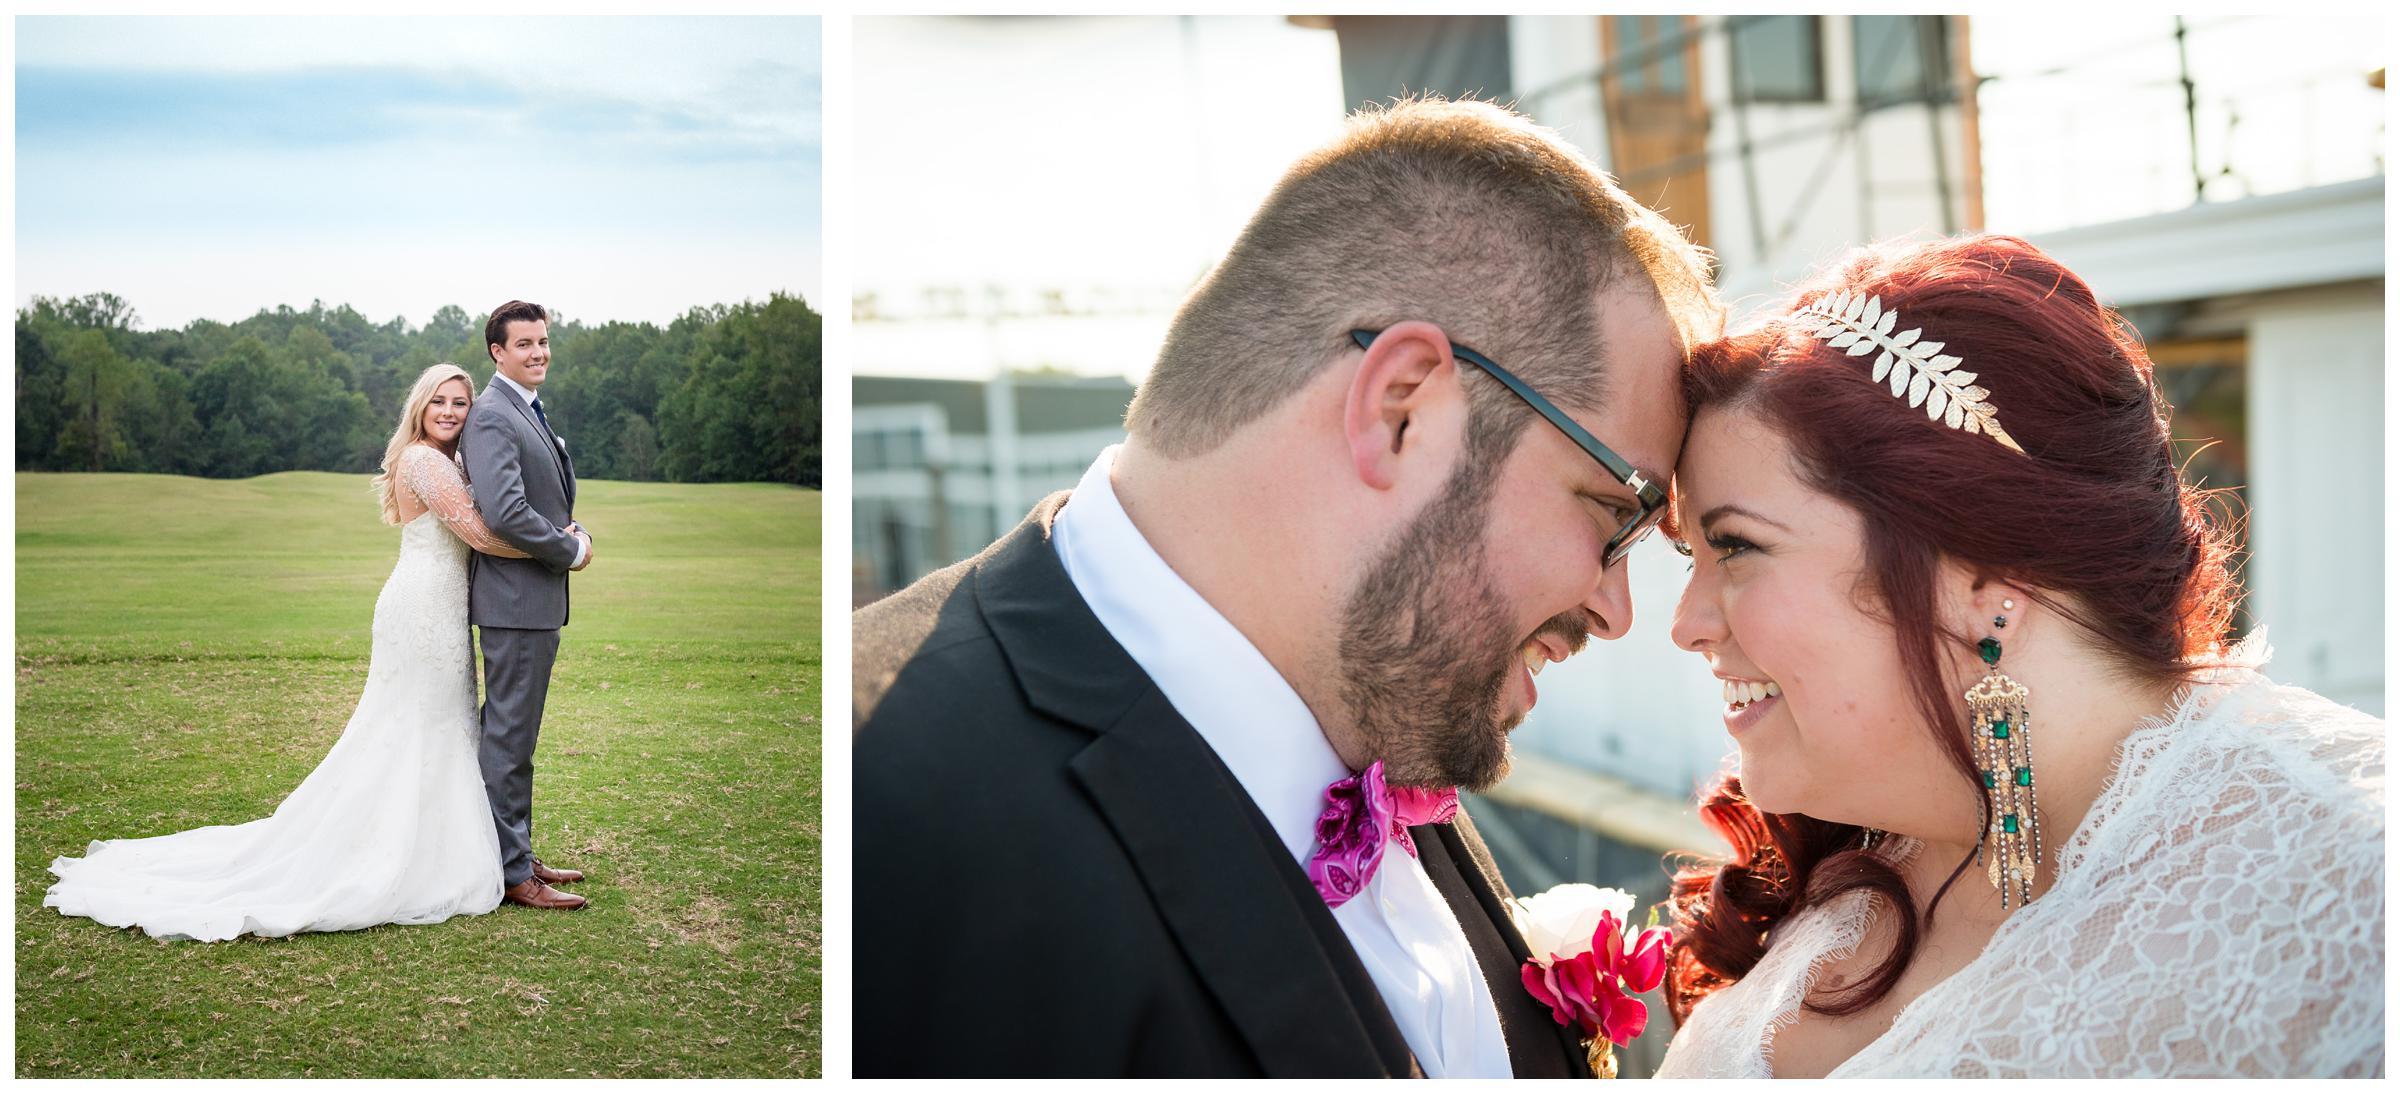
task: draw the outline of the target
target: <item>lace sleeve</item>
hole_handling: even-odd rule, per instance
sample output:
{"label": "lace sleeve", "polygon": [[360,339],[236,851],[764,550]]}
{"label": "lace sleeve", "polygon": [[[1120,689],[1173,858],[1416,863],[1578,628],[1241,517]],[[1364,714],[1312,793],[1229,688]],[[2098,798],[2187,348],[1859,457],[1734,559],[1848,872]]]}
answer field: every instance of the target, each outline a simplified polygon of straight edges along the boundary
{"label": "lace sleeve", "polygon": [[418,497],[444,526],[470,547],[481,553],[498,557],[525,558],[528,554],[494,535],[482,520],[462,474],[456,466],[432,450],[420,446],[407,453],[402,462],[403,482]]}

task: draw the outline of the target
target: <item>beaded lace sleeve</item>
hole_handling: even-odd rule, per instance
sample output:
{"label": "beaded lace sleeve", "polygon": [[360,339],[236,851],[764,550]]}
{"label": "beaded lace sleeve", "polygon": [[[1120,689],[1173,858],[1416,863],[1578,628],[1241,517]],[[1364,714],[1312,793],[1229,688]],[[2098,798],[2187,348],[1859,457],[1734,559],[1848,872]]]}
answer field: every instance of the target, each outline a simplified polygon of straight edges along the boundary
{"label": "beaded lace sleeve", "polygon": [[528,554],[494,535],[482,520],[462,473],[454,463],[428,448],[416,445],[403,455],[402,478],[406,486],[434,515],[437,520],[468,546],[481,553],[498,557],[527,558]]}

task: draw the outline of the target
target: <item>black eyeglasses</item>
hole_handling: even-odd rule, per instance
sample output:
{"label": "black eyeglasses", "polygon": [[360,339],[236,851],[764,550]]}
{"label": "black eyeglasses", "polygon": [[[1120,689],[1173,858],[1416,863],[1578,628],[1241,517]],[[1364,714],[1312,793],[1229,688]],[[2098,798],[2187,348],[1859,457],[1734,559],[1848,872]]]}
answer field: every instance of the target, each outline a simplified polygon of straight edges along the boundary
{"label": "black eyeglasses", "polygon": [[[1648,481],[1636,468],[1606,447],[1556,406],[1532,390],[1524,382],[1476,351],[1452,342],[1449,347],[1454,356],[1480,369],[1501,383],[1587,453],[1617,481],[1633,491],[1639,500],[1640,511],[1633,519],[1618,526],[1604,551],[1604,566],[1618,563],[1661,522],[1667,510],[1668,496],[1664,489]],[[1382,330],[1352,330],[1349,335],[1363,349],[1369,348]]]}

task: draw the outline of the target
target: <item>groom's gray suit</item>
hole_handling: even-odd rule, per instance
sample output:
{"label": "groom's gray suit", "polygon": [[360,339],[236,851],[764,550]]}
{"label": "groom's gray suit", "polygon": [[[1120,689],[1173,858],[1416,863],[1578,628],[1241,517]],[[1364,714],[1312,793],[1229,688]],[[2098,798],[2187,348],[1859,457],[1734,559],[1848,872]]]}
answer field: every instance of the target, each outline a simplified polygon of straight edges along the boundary
{"label": "groom's gray suit", "polygon": [[570,458],[540,414],[497,375],[471,407],[460,445],[481,519],[499,536],[532,556],[524,560],[476,554],[470,566],[469,621],[480,629],[485,693],[481,714],[480,766],[498,831],[505,886],[514,887],[533,872],[530,842],[533,757],[560,633],[569,615],[568,573],[579,555],[578,538],[560,530],[570,523],[577,485]]}

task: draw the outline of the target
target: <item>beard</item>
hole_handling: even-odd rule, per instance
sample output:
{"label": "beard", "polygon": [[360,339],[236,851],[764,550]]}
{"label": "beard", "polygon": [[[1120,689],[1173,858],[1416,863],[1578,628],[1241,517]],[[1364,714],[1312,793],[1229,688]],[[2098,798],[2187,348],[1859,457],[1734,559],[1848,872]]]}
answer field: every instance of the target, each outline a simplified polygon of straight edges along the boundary
{"label": "beard", "polygon": [[[1513,633],[1508,607],[1486,571],[1489,492],[1471,468],[1463,468],[1446,491],[1363,575],[1344,604],[1338,651],[1343,696],[1356,729],[1392,785],[1486,789],[1508,773],[1508,731],[1520,718],[1502,718],[1501,698],[1511,673],[1524,670],[1519,650],[1528,636]],[[1565,631],[1571,649],[1583,643],[1585,614],[1579,607],[1545,624],[1539,633]]]}

